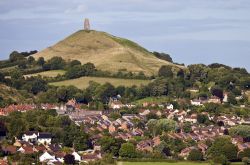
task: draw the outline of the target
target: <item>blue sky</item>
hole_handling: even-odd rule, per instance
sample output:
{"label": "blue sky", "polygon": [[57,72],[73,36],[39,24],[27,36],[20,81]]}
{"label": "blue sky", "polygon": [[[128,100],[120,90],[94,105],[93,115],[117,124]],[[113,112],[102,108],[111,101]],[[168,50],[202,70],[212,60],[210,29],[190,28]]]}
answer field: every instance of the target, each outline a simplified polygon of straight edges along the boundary
{"label": "blue sky", "polygon": [[16,50],[20,51],[37,50],[41,50],[53,44],[83,27],[83,19],[87,16],[90,20],[92,29],[109,32],[114,35],[127,38],[137,42],[149,50],[169,53],[176,62],[188,64],[195,63],[203,63],[207,64],[215,62],[223,63],[235,67],[246,67],[250,72],[250,0],[100,0],[14,0],[0,0],[0,59],[5,59],[11,51]]}

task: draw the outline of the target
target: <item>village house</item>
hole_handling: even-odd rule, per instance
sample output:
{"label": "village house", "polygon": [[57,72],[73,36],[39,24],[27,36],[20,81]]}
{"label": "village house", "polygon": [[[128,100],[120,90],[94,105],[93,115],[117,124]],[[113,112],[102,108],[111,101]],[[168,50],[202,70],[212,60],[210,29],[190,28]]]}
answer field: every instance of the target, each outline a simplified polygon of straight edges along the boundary
{"label": "village house", "polygon": [[38,132],[39,131],[27,131],[29,132],[25,132],[22,137],[22,140],[28,142],[34,143],[37,142]]}
{"label": "village house", "polygon": [[184,158],[184,159],[188,159],[187,158],[192,150],[197,149],[196,147],[188,147],[186,148],[180,151],[182,152],[178,155],[180,156]]}
{"label": "village house", "polygon": [[120,109],[124,106],[121,101],[116,98],[110,98],[108,105],[109,105],[109,108],[116,110],[116,109]]}
{"label": "village house", "polygon": [[42,132],[40,133],[36,131],[27,131],[29,132],[25,132],[22,137],[23,142],[24,141],[33,143],[46,144],[46,145],[51,144],[52,137],[50,133],[42,133]]}
{"label": "village house", "polygon": [[213,96],[209,98],[208,103],[210,103],[221,104],[221,99],[220,98],[216,96]]}
{"label": "village house", "polygon": [[203,104],[201,100],[195,99],[193,100],[191,100],[191,105],[198,106],[202,106]]}
{"label": "village house", "polygon": [[47,151],[45,152],[39,157],[39,160],[42,164],[42,162],[46,163],[47,162],[57,162],[57,161],[54,155],[52,155],[48,152]]}
{"label": "village house", "polygon": [[174,108],[173,104],[167,104],[166,108],[171,110],[175,109]]}

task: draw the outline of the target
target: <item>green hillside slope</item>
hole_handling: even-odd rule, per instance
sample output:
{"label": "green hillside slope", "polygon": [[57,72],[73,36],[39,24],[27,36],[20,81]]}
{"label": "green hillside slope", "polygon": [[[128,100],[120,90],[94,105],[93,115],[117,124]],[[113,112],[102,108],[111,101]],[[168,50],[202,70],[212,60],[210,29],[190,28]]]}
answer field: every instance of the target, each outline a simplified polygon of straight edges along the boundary
{"label": "green hillside slope", "polygon": [[72,60],[76,59],[84,63],[90,62],[94,63],[97,68],[105,71],[116,72],[120,70],[133,72],[137,73],[141,71],[148,75],[156,74],[161,65],[175,65],[168,62],[157,58],[151,53],[142,47],[135,43],[129,40],[113,36],[109,34],[104,32],[92,31],[88,31],[80,30],[54,45],[34,55],[35,58],[43,57],[47,60],[55,56],[59,56],[67,60]]}

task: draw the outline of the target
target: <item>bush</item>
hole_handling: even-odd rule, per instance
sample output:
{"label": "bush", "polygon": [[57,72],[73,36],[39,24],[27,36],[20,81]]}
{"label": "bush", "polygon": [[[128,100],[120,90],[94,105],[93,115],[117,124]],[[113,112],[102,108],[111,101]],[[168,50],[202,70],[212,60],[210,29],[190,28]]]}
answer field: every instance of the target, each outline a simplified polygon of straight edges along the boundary
{"label": "bush", "polygon": [[188,158],[186,159],[193,161],[199,161],[203,160],[203,155],[201,151],[196,149],[193,149],[189,154]]}

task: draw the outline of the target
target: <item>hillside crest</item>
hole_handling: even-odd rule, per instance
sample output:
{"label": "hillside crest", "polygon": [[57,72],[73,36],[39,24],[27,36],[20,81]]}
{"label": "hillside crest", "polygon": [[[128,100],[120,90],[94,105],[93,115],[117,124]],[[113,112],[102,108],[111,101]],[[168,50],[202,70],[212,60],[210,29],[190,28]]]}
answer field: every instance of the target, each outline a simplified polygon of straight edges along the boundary
{"label": "hillside crest", "polygon": [[141,71],[148,75],[152,75],[157,73],[158,69],[163,65],[175,65],[171,63],[160,59],[159,59],[147,50],[136,43],[126,39],[114,36],[105,32],[101,32],[92,30],[80,30],[52,46],[45,49],[38,53],[33,56],[36,58],[43,57],[47,60],[55,56],[59,56],[66,60],[79,60],[83,64],[89,62],[94,63],[97,68],[104,71],[116,72],[121,71],[130,71],[136,73],[141,72]]}

